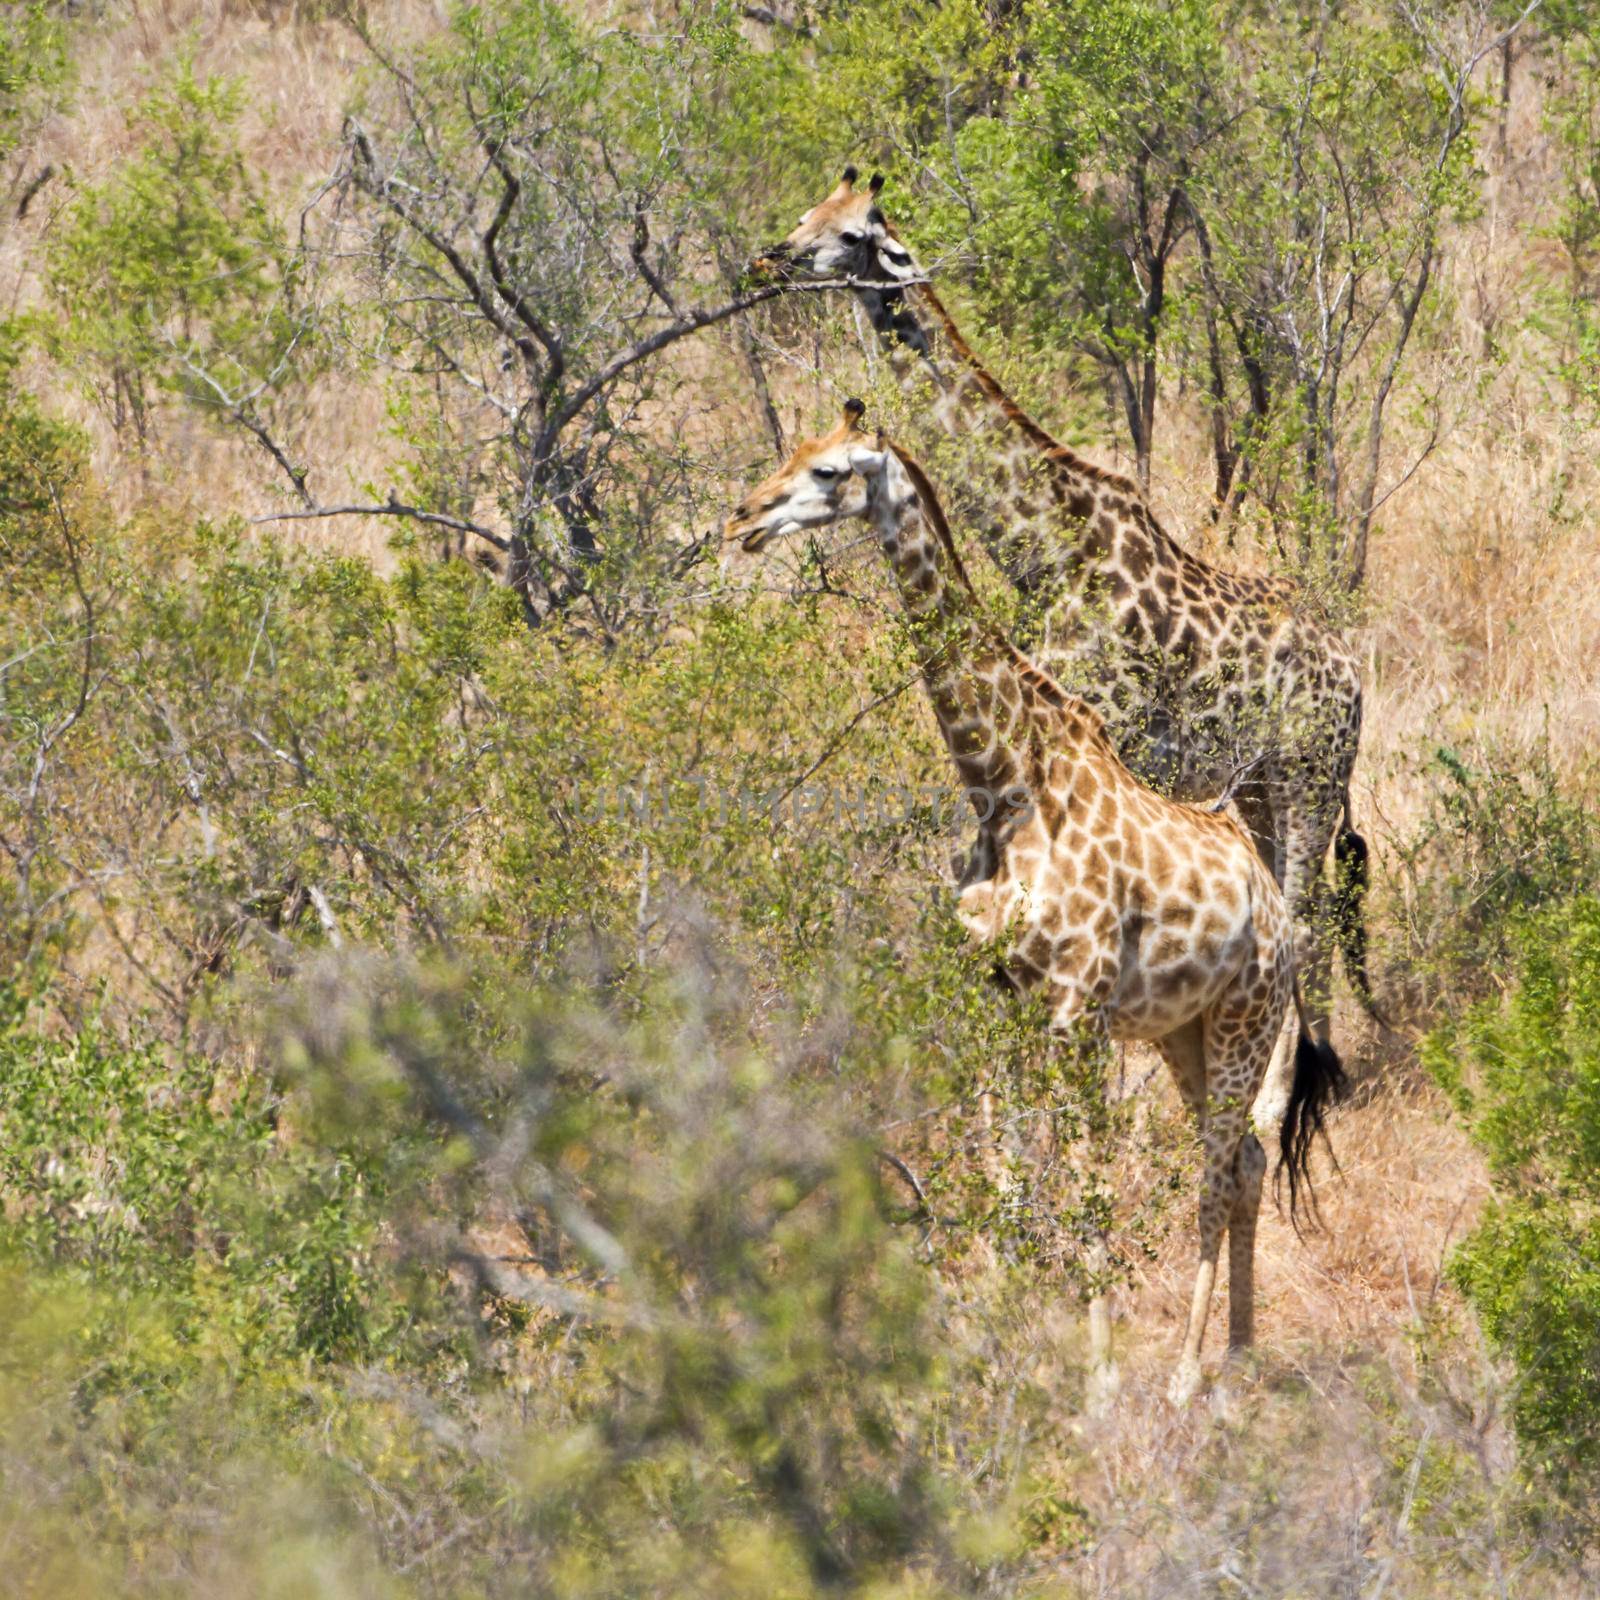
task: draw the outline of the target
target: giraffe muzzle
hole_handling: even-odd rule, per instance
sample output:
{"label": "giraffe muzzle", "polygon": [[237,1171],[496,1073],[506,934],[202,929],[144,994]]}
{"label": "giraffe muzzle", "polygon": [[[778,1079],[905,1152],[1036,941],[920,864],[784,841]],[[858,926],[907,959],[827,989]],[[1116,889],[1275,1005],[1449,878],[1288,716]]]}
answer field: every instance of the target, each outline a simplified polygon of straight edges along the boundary
{"label": "giraffe muzzle", "polygon": [[773,525],[759,525],[749,530],[739,537],[740,548],[747,553],[755,553],[772,540],[784,538],[803,530],[804,524],[794,519],[785,519]]}
{"label": "giraffe muzzle", "polygon": [[826,280],[836,275],[836,268],[832,265],[825,269],[818,267],[819,246],[811,245],[799,251],[786,244],[779,244],[758,255],[752,263],[749,272],[753,278],[766,282],[802,282]]}
{"label": "giraffe muzzle", "polygon": [[787,243],[779,242],[758,252],[746,268],[745,276],[749,281],[758,282],[780,280],[790,275],[793,254],[792,249]]}

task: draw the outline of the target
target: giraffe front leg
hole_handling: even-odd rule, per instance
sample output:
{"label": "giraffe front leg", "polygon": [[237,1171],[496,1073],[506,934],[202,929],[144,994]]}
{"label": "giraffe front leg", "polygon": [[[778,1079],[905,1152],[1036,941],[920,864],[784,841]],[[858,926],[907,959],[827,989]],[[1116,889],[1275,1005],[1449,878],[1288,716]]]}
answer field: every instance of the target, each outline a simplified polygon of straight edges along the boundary
{"label": "giraffe front leg", "polygon": [[1246,1128],[1247,1108],[1235,1097],[1209,1100],[1204,1130],[1205,1166],[1199,1202],[1199,1256],[1182,1351],[1168,1388],[1168,1397],[1174,1405],[1185,1406],[1198,1390],[1201,1380],[1200,1356],[1213,1292],[1222,1239],[1232,1213],[1236,1176],[1235,1157]]}
{"label": "giraffe front leg", "polygon": [[[1092,1415],[1104,1414],[1120,1388],[1120,1376],[1113,1357],[1111,1305],[1109,1291],[1110,1245],[1104,1229],[1096,1230],[1087,1247],[1087,1268],[1092,1282],[1087,1303],[1089,1350],[1087,1405]],[[1051,1030],[1055,1048],[1082,1060],[1095,1054],[1101,1058],[1092,1065],[1103,1070],[1105,1053],[1109,1050],[1109,1036],[1097,1006],[1084,990],[1061,986],[1053,997]],[[1097,1137],[1092,1130],[1084,1136],[1084,1142],[1092,1147]]]}
{"label": "giraffe front leg", "polygon": [[1103,1415],[1110,1407],[1120,1387],[1120,1376],[1113,1357],[1110,1301],[1106,1280],[1109,1267],[1109,1246],[1105,1234],[1101,1233],[1089,1244],[1088,1265],[1096,1286],[1091,1292],[1087,1309],[1090,1356],[1087,1390],[1087,1406],[1091,1415]]}

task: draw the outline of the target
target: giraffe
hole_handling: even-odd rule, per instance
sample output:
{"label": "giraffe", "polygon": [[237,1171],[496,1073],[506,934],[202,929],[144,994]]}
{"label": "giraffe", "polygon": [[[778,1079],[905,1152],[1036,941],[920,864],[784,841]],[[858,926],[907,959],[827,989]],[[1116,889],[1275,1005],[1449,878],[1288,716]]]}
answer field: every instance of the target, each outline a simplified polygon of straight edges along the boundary
{"label": "giraffe", "polygon": [[[1266,1155],[1249,1121],[1290,998],[1302,1018],[1294,1082],[1278,1131],[1281,1170],[1289,1171],[1292,1207],[1325,1106],[1342,1090],[1343,1072],[1331,1047],[1311,1035],[1295,975],[1293,926],[1282,894],[1246,831],[1229,816],[1172,800],[1141,783],[1120,760],[1097,711],[1038,668],[981,612],[927,473],[906,450],[862,430],[864,405],[852,399],[832,432],[801,444],[785,466],[746,496],[725,524],[729,561],[797,530],[864,518],[887,558],[917,649],[924,686],[959,778],[978,815],[978,834],[957,885],[958,916],[970,935],[1004,950],[1000,970],[1016,990],[1042,990],[1053,1038],[1079,1045],[1143,1039],[1157,1045],[1200,1128],[1205,1160],[1199,1200],[1199,1256],[1183,1343],[1168,1391],[1177,1404],[1192,1398],[1201,1378],[1200,1355],[1223,1235],[1230,1239],[1229,1346],[1243,1348],[1253,1337],[1253,1248]],[[1109,1320],[1101,1293],[1090,1307],[1092,1373],[1104,1380],[1110,1369]]]}
{"label": "giraffe", "polygon": [[[1338,934],[1348,976],[1371,1011],[1361,907],[1367,879],[1367,846],[1352,825],[1350,781],[1361,730],[1362,692],[1358,662],[1343,640],[1308,614],[1289,580],[1233,574],[1198,559],[1164,531],[1135,483],[1060,444],[1009,396],[968,343],[880,207],[881,174],[860,189],[851,166],[831,193],[803,216],[788,238],[755,257],[753,275],[849,280],[881,340],[898,382],[920,410],[931,382],[941,429],[969,444],[979,466],[956,500],[998,566],[1036,613],[1034,631],[1024,636],[1043,668],[1096,705],[1131,770],[1181,800],[1208,798],[1232,788],[1240,813],[1290,905],[1315,1031],[1327,1038],[1330,929]],[[1275,1122],[1289,1091],[1291,1051],[1287,1030],[1268,1080],[1266,1118]],[[1336,892],[1328,896],[1322,871],[1330,842],[1335,842]]]}

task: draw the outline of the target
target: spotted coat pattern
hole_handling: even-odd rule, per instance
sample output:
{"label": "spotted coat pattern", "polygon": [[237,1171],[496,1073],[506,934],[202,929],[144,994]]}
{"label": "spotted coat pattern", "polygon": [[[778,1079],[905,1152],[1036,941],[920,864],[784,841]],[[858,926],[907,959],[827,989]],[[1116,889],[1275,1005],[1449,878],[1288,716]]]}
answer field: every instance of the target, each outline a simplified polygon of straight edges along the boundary
{"label": "spotted coat pattern", "polygon": [[[1362,703],[1359,664],[1344,641],[1306,612],[1291,582],[1225,572],[1189,553],[1164,530],[1135,484],[1064,447],[1013,401],[973,351],[878,205],[881,177],[858,190],[854,168],[784,241],[756,259],[753,272],[886,283],[857,292],[916,411],[932,408],[945,434],[962,439],[972,469],[954,500],[961,519],[973,522],[995,562],[1031,604],[1034,627],[1021,635],[1042,667],[1095,705],[1128,766],[1156,787],[1183,800],[1217,796],[1229,788],[1294,914],[1302,973],[1319,1031],[1324,1032],[1330,956],[1323,862],[1347,798],[1360,735]],[[1275,1123],[1287,1099],[1291,1054],[1287,1032],[1257,1126]]]}
{"label": "spotted coat pattern", "polygon": [[[1205,1158],[1199,1205],[1200,1264],[1173,1395],[1186,1399],[1199,1381],[1199,1356],[1222,1237],[1230,1237],[1230,1344],[1248,1344],[1252,1333],[1254,1234],[1266,1157],[1248,1121],[1294,987],[1293,930],[1284,899],[1245,830],[1229,817],[1175,801],[1140,782],[1120,759],[1095,708],[1064,690],[981,615],[927,475],[909,455],[860,430],[862,407],[854,400],[833,432],[802,444],[785,466],[749,494],[728,520],[726,545],[733,560],[777,537],[859,516],[868,522],[888,559],[917,648],[929,699],[963,786],[975,799],[979,829],[958,887],[959,916],[972,935],[1001,947],[1006,972],[1019,988],[1044,992],[1053,1030],[1062,1038],[1154,1041],[1200,1126]],[[1107,1362],[1106,1332],[1096,1335],[1098,1364]]]}

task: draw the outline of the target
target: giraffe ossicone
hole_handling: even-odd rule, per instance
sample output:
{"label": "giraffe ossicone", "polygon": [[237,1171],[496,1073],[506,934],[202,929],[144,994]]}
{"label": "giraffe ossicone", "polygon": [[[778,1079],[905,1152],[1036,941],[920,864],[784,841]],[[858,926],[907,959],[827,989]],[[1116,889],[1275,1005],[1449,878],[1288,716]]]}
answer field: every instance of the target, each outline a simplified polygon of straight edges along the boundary
{"label": "giraffe ossicone", "polygon": [[[784,534],[855,518],[866,519],[891,567],[931,705],[964,790],[974,798],[977,835],[956,888],[959,917],[972,936],[998,946],[1006,975],[1019,989],[1043,991],[1053,1034],[1062,1041],[1146,1040],[1157,1045],[1199,1126],[1206,1159],[1199,1202],[1199,1257],[1182,1352],[1169,1391],[1179,1401],[1193,1393],[1222,1238],[1230,1239],[1230,1345],[1248,1345],[1253,1335],[1253,1250],[1266,1156],[1249,1120],[1291,996],[1301,1013],[1302,1035],[1292,1089],[1275,1133],[1291,1179],[1291,1211],[1324,1107],[1343,1085],[1336,1056],[1309,1039],[1295,977],[1294,929],[1282,894],[1247,833],[1234,819],[1170,799],[1140,782],[1119,759],[1097,710],[1068,692],[1011,643],[979,606],[933,486],[914,456],[863,428],[864,407],[852,400],[832,432],[803,442],[784,466],[747,495],[727,521],[724,546],[733,560]],[[1109,1323],[1102,1304],[1090,1309],[1093,1370],[1101,1379],[1109,1370]]]}

